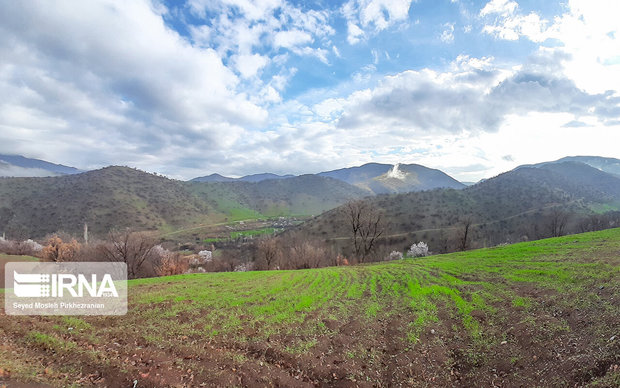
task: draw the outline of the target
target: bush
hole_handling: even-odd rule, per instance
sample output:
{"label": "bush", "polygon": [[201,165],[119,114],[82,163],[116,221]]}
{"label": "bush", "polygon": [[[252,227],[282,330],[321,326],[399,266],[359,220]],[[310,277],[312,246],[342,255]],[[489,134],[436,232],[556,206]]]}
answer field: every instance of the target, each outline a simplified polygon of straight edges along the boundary
{"label": "bush", "polygon": [[155,271],[158,276],[168,276],[182,274],[187,272],[189,268],[189,259],[181,256],[178,252],[171,252],[161,247],[161,245],[157,245],[154,249],[153,255],[158,262],[155,266]]}
{"label": "bush", "polygon": [[6,240],[0,237],[0,252],[11,255],[24,255],[35,256],[39,257],[43,248],[40,244],[30,239],[23,241]]}
{"label": "bush", "polygon": [[47,244],[42,250],[42,258],[46,261],[56,262],[73,261],[80,248],[80,244],[74,239],[69,242],[64,242],[61,238],[55,235],[48,239]]}
{"label": "bush", "polygon": [[386,259],[387,260],[391,261],[392,260],[399,260],[403,258],[403,253],[398,251],[392,251]]}
{"label": "bush", "polygon": [[409,257],[423,257],[428,256],[429,253],[427,244],[423,242],[420,242],[416,244],[415,243],[411,245],[410,249],[408,250],[407,255]]}

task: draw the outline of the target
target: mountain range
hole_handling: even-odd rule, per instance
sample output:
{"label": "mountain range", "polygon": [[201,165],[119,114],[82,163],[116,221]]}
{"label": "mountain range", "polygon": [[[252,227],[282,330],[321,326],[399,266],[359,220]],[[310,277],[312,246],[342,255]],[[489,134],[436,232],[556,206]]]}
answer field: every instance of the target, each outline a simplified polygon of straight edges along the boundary
{"label": "mountain range", "polygon": [[[357,187],[363,190],[369,195],[427,190],[435,188],[452,188],[459,189],[466,186],[441,171],[416,164],[398,164],[394,165],[375,163],[369,163],[361,166],[340,169],[318,173],[317,176],[333,178]],[[268,173],[263,173],[234,178],[226,177],[219,174],[213,174],[192,179],[193,182],[260,182],[266,180],[280,180],[294,177],[294,175],[279,175]]]}
{"label": "mountain range", "polygon": [[[361,166],[340,169],[318,173],[318,176],[333,178],[355,186],[365,191],[370,195],[390,193],[399,193],[432,189],[437,188],[452,188],[459,189],[466,186],[441,171],[416,164],[398,164],[394,165],[375,163],[369,163]],[[279,180],[294,177],[293,175],[279,175],[267,173],[244,176],[240,178],[231,178],[216,174],[195,178],[190,181],[197,182],[231,182],[235,181],[250,182],[259,182],[265,180]]]}
{"label": "mountain range", "polygon": [[210,175],[191,179],[192,182],[231,182],[235,181],[248,182],[259,182],[265,180],[271,180],[284,179],[293,177],[295,176],[291,174],[285,175],[279,175],[271,173],[263,173],[244,176],[240,178],[233,178],[220,175],[220,174],[215,173]]}
{"label": "mountain range", "polygon": [[331,178],[309,175],[274,181],[248,182],[186,182],[174,180],[126,167],[113,166],[84,173],[54,177],[0,178],[0,232],[6,232],[10,236],[17,235],[38,238],[60,230],[78,235],[85,222],[93,234],[102,236],[112,228],[130,227],[143,230],[171,231],[188,226],[272,216],[299,215],[316,215],[353,199],[361,198],[368,194],[357,187]]}
{"label": "mountain range", "polygon": [[[439,170],[432,169],[416,164],[399,164],[395,165],[374,163],[370,163],[360,166],[340,169],[318,173],[317,176],[333,178],[360,188],[368,195],[426,190],[440,187],[451,188],[462,188],[466,186]],[[20,156],[0,155],[0,177],[44,177],[74,174],[85,172],[75,168],[51,163],[36,159],[31,159]],[[228,177],[215,173],[210,175],[193,178],[189,182],[249,182],[256,183],[268,180],[281,180],[295,177],[295,174],[279,175],[271,173],[263,173],[248,175],[238,178]]]}
{"label": "mountain range", "polygon": [[[557,161],[524,166],[467,187],[440,171],[417,165],[391,165],[374,163],[316,174],[286,177],[262,174],[221,181],[178,181],[126,167],[110,167],[76,174],[77,169],[52,164],[39,166],[58,169],[55,177],[0,178],[0,231],[38,238],[59,230],[79,234],[85,221],[93,234],[103,235],[113,227],[129,227],[148,230],[172,231],[196,225],[273,216],[310,215],[318,216],[301,227],[308,235],[346,237],[348,232],[338,214],[338,207],[351,199],[362,199],[383,212],[389,223],[389,244],[401,244],[417,238],[428,240],[431,246],[439,241],[438,233],[443,229],[455,228],[465,214],[476,220],[478,232],[486,229],[494,233],[485,231],[489,244],[539,233],[528,229],[538,219],[554,207],[561,205],[572,212],[585,215],[620,209],[620,177],[617,173],[620,160],[596,157],[568,157]],[[39,168],[34,163],[23,168]]]}
{"label": "mountain range", "polygon": [[[481,246],[494,245],[509,241],[547,237],[551,234],[548,221],[555,211],[560,211],[567,216],[567,227],[578,228],[581,221],[595,215],[620,210],[620,177],[587,164],[566,159],[566,160],[530,166],[523,166],[460,190],[443,189],[368,197],[363,200],[371,208],[383,215],[384,231],[381,242],[387,252],[394,249],[402,251],[414,242],[425,241],[434,252],[444,252],[449,239],[453,240],[466,219],[472,222],[471,238]],[[325,239],[341,247],[347,243],[351,231],[345,208],[335,208],[299,226],[298,230],[304,235],[319,239]],[[610,160],[604,165],[613,166],[614,162]]]}

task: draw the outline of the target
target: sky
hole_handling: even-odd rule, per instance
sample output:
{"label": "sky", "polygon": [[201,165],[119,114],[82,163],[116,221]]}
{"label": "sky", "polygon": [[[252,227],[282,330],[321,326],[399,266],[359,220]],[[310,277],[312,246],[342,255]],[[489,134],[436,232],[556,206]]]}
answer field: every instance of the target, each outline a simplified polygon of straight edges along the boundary
{"label": "sky", "polygon": [[216,173],[235,177],[255,173],[306,174],[369,163],[416,163],[441,170],[462,181],[478,181],[521,165],[576,155],[594,155],[620,158],[620,2],[616,0],[523,1],[503,0],[348,0],[344,1],[224,0],[153,1],[144,0],[32,1],[0,0],[0,154],[17,154],[90,170],[110,165],[127,165],[181,180]]}

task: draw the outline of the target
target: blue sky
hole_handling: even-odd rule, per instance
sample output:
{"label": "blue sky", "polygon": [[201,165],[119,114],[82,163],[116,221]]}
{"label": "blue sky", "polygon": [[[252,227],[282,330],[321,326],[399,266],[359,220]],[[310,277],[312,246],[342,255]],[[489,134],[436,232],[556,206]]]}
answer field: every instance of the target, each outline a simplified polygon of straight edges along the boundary
{"label": "blue sky", "polygon": [[580,154],[620,157],[616,144],[620,143],[620,31],[614,15],[620,14],[620,5],[615,0],[524,1],[502,0],[479,1],[457,0],[362,0],[332,1],[241,0],[133,1],[1,2],[0,12],[0,153],[14,153],[88,169],[114,164],[129,165],[183,180],[215,172],[235,176],[264,172],[301,174],[357,165],[372,161],[388,163],[417,163],[442,170],[463,181],[476,181],[524,164]]}

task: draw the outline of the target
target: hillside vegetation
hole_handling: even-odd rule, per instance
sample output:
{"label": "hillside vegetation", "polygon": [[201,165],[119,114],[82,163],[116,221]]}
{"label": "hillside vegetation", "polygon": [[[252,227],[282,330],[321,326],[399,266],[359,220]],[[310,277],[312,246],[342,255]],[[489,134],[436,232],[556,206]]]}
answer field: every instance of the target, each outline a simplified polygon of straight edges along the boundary
{"label": "hillside vegetation", "polygon": [[271,180],[265,180],[257,182],[231,182],[191,183],[189,187],[192,193],[206,201],[212,201],[213,206],[225,212],[229,207],[236,208],[243,207],[267,216],[294,215],[316,215],[342,204],[349,200],[361,198],[369,194],[365,191],[335,179],[310,175],[304,175],[285,179]]}
{"label": "hillside vegetation", "polygon": [[[446,189],[378,196],[365,199],[370,208],[377,209],[383,216],[385,231],[381,239],[386,251],[393,249],[402,251],[414,241],[425,241],[434,252],[444,252],[455,248],[449,246],[463,225],[464,220],[470,220],[473,225],[470,238],[474,246],[491,246],[506,242],[536,239],[549,236],[548,216],[556,210],[566,214],[572,230],[577,230],[580,218],[595,214],[597,209],[616,210],[620,208],[620,178],[581,163],[568,162],[546,165],[539,168],[525,167],[514,170],[461,190]],[[344,247],[350,235],[347,217],[342,208],[336,208],[314,219],[300,227],[302,232],[313,237],[325,239]]]}
{"label": "hillside vegetation", "polygon": [[7,235],[22,234],[28,237],[42,237],[46,234],[61,230],[79,235],[86,221],[94,234],[105,234],[113,227],[121,228],[132,227],[143,229],[156,229],[196,222],[206,219],[213,211],[208,205],[191,195],[180,182],[128,168],[118,167],[111,167],[76,175],[47,178],[0,178],[0,229],[7,232]]}
{"label": "hillside vegetation", "polygon": [[361,198],[365,193],[356,187],[328,178],[313,176],[303,176],[276,181],[272,180],[257,182],[221,182],[213,183],[183,182],[125,167],[110,167],[75,175],[47,178],[0,178],[0,230],[15,238],[40,237],[59,230],[80,235],[85,221],[93,234],[103,235],[113,228],[131,227],[136,229],[170,231],[193,225],[259,217],[287,215],[315,215],[355,198]]}
{"label": "hillside vegetation", "polygon": [[604,231],[474,251],[370,265],[309,270],[187,275],[131,281],[129,292],[129,308],[127,316],[95,317],[45,317],[5,316],[0,322],[2,374],[11,381],[35,381],[60,386],[130,386],[135,379],[139,386],[199,385],[236,386],[463,386],[618,386],[620,382],[620,298],[620,229]]}

